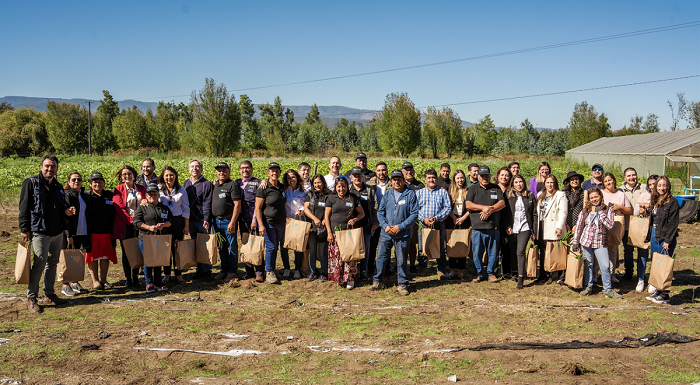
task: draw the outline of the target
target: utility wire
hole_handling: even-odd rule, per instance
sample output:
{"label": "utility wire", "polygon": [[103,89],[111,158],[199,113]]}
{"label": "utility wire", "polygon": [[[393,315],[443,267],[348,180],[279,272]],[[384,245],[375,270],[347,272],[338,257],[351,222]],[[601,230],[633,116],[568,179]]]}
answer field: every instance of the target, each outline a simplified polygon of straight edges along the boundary
{"label": "utility wire", "polygon": [[[650,34],[700,26],[700,20],[685,23],[617,34],[610,35],[567,42],[496,53],[475,56],[464,58],[416,65],[382,70],[372,71],[354,74],[336,76],[324,78],[277,84],[236,89],[229,91],[236,92],[254,90],[313,83],[380,74],[442,65],[483,59],[504,56],[533,52],[578,45],[605,41]],[[189,96],[189,94],[144,98],[140,98],[145,100],[152,99],[163,99]]]}

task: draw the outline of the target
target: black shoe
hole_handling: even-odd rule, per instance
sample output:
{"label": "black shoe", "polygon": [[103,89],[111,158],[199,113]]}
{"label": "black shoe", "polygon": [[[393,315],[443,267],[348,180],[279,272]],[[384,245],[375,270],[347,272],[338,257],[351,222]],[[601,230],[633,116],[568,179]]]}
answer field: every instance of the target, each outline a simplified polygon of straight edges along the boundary
{"label": "black shoe", "polygon": [[415,266],[410,266],[409,271],[412,274],[417,274],[418,272],[418,270],[416,266],[414,265]]}
{"label": "black shoe", "polygon": [[523,289],[523,285],[524,277],[518,277],[517,282],[517,289]]}
{"label": "black shoe", "polygon": [[622,278],[623,280],[628,281],[632,280],[633,279],[633,275],[631,274],[625,274]]}

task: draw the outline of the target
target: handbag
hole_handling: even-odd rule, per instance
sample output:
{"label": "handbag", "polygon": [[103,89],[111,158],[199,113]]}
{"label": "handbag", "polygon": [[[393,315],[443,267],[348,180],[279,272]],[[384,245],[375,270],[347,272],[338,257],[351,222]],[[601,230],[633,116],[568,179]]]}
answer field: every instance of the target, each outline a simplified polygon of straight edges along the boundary
{"label": "handbag", "polygon": [[649,280],[649,284],[662,291],[670,289],[673,279],[673,271],[675,260],[666,253],[662,253],[652,252],[652,263]]}
{"label": "handbag", "polygon": [[363,230],[361,227],[356,229],[352,228],[344,231],[335,231],[335,238],[338,248],[340,256],[343,262],[352,262],[361,260],[365,258],[365,246]]}
{"label": "handbag", "polygon": [[529,248],[527,253],[526,276],[532,278],[537,278],[538,253],[538,249],[536,245]]}
{"label": "handbag", "polygon": [[85,278],[85,253],[83,250],[75,249],[65,249],[60,251],[59,261],[56,268],[57,270],[57,277],[59,281],[66,282],[74,282],[83,281]]}
{"label": "handbag", "polygon": [[571,251],[567,255],[566,263],[565,284],[575,289],[579,289],[583,287],[584,271],[584,258],[579,258],[579,255]]}
{"label": "handbag", "polygon": [[196,262],[202,264],[213,265],[217,263],[218,253],[218,248],[217,237],[215,233],[213,233],[213,229],[210,228],[210,233],[198,233],[196,243]]}
{"label": "handbag", "polygon": [[265,241],[263,236],[250,233],[243,233],[241,239],[241,246],[239,252],[241,262],[256,266],[260,266],[264,265],[265,247]]}
{"label": "handbag", "polygon": [[293,218],[286,218],[285,231],[283,246],[284,248],[298,252],[303,252],[306,250],[311,223]]}
{"label": "handbag", "polygon": [[165,235],[159,234],[157,235],[143,235],[143,260],[146,267],[170,266],[171,250],[171,243],[172,235],[169,234]]}
{"label": "handbag", "polygon": [[421,231],[422,251],[425,256],[430,259],[440,259],[440,237],[439,230],[431,227],[423,227]]}
{"label": "handbag", "polygon": [[628,244],[639,248],[646,249],[650,249],[650,242],[644,242],[648,231],[649,225],[649,218],[631,217],[630,218],[628,236]]}
{"label": "handbag", "polygon": [[133,269],[137,269],[144,266],[143,254],[139,245],[139,239],[135,237],[122,240],[122,246],[125,253],[129,262],[130,267]]}
{"label": "handbag", "polygon": [[446,256],[449,258],[467,258],[471,247],[471,229],[452,229],[450,230],[446,230]]}
{"label": "handbag", "polygon": [[175,261],[175,265],[178,270],[186,270],[192,267],[196,266],[196,240],[192,239],[177,241],[176,251],[174,257]]}
{"label": "handbag", "polygon": [[31,242],[28,242],[25,247],[19,242],[17,251],[15,267],[15,280],[17,284],[29,284],[30,280],[31,264],[31,260],[29,252],[31,248]]}
{"label": "handbag", "polygon": [[612,228],[607,231],[608,237],[608,246],[616,246],[621,245],[624,232],[624,216],[614,215],[614,224]]}
{"label": "handbag", "polygon": [[561,241],[548,241],[546,244],[544,264],[544,270],[548,272],[559,271],[566,269],[566,260],[568,252],[568,247]]}

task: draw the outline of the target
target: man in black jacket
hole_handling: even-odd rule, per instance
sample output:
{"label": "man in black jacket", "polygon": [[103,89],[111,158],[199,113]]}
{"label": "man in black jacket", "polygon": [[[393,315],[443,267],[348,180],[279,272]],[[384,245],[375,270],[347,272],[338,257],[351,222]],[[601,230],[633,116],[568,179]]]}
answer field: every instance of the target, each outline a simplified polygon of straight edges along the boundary
{"label": "man in black jacket", "polygon": [[63,188],[56,178],[58,163],[57,156],[47,155],[42,160],[40,173],[24,180],[21,190],[19,209],[19,226],[23,243],[32,242],[33,256],[33,261],[30,274],[30,281],[27,292],[27,304],[29,312],[37,312],[41,310],[37,302],[39,283],[44,272],[44,280],[45,304],[61,305],[67,302],[56,295],[54,289],[56,269],[59,259],[60,252],[63,248],[63,233],[67,228],[66,217],[75,214],[75,207],[68,208],[65,199]]}

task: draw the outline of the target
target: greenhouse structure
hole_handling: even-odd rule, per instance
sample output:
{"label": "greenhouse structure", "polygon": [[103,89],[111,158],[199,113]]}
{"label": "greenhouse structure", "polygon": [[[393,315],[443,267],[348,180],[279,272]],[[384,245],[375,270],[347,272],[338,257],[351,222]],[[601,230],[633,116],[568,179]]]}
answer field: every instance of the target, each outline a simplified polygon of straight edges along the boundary
{"label": "greenhouse structure", "polygon": [[616,137],[604,137],[567,151],[566,158],[583,162],[591,165],[597,163],[610,166],[617,165],[623,169],[627,167],[634,167],[640,176],[653,174],[666,175],[667,168],[682,167],[687,167],[688,171],[687,180],[693,175],[700,176],[700,129],[689,129],[687,130],[671,131]]}

